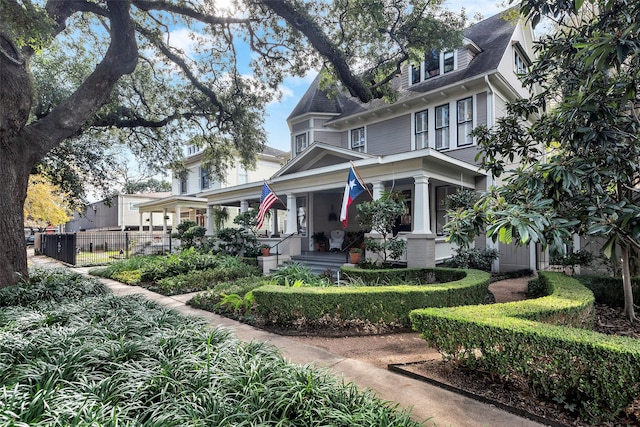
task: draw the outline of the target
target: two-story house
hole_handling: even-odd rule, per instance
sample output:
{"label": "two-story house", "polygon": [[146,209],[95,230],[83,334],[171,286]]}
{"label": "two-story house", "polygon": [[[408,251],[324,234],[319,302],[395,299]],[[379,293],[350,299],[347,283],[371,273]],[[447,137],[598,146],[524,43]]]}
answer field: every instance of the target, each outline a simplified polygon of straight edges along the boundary
{"label": "two-story house", "polygon": [[[343,228],[338,219],[349,168],[353,164],[375,199],[388,190],[404,192],[408,209],[398,226],[399,232],[407,241],[406,261],[408,266],[432,266],[452,255],[453,249],[442,232],[445,221],[445,197],[460,188],[483,190],[496,183],[476,164],[477,143],[468,133],[479,125],[493,126],[496,119],[504,115],[507,102],[530,95],[517,78],[531,62],[534,35],[531,28],[505,14],[498,14],[466,28],[462,47],[453,51],[426,51],[423,62],[406,66],[394,82],[399,94],[397,100],[390,104],[379,100],[363,103],[345,93],[331,98],[318,87],[318,79],[312,83],[287,120],[291,133],[291,160],[271,177],[269,184],[286,206],[285,234],[299,233],[286,248],[292,256],[314,248],[310,237],[313,233]],[[258,206],[261,184],[205,190],[200,196],[207,199],[208,206],[223,205]],[[500,247],[499,269],[507,270],[536,267],[536,248]],[[365,192],[350,207],[347,231],[358,231],[355,205],[371,198]],[[484,246],[492,243],[479,239],[477,245]]]}
{"label": "two-story house", "polygon": [[107,199],[92,203],[86,206],[82,212],[74,212],[72,219],[65,224],[64,231],[70,233],[88,231],[92,232],[99,231],[139,231],[149,230],[150,224],[161,224],[161,218],[160,213],[140,213],[138,205],[146,202],[159,200],[168,196],[169,192],[160,192],[158,193],[132,194],[118,194]]}
{"label": "two-story house", "polygon": [[[214,209],[226,209],[229,217],[224,226],[231,226],[233,218],[241,211],[240,204],[216,204],[215,208],[200,194],[205,192],[221,190],[249,185],[262,185],[264,179],[268,178],[280,169],[288,157],[288,153],[267,146],[256,158],[256,168],[252,170],[245,169],[238,161],[227,169],[224,181],[215,180],[210,175],[206,167],[203,163],[203,151],[196,146],[188,146],[184,160],[185,174],[173,174],[171,194],[167,197],[142,203],[137,206],[141,215],[139,221],[143,221],[143,214],[156,213],[161,220],[158,224],[165,230],[187,220],[194,221],[199,225],[207,228],[207,234],[212,234],[214,230]],[[274,224],[271,232],[278,232],[278,225]],[[281,223],[280,230],[285,226]]]}

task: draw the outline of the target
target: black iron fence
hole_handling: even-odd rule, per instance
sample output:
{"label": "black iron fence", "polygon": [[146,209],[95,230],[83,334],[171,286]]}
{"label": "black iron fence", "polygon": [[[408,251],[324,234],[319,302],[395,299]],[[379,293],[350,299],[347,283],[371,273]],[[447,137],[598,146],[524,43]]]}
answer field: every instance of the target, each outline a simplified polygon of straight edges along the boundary
{"label": "black iron fence", "polygon": [[173,239],[167,234],[158,233],[110,231],[106,232],[92,232],[49,234],[42,234],[40,249],[44,255],[57,259],[66,263],[78,266],[103,265],[122,259],[126,259],[130,257],[140,255],[163,254],[171,252],[174,247],[179,246],[179,240]]}

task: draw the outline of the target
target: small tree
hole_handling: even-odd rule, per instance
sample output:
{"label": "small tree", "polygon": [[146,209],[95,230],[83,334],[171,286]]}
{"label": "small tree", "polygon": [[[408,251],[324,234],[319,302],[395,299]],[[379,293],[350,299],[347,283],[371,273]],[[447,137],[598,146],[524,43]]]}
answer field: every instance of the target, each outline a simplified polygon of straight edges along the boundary
{"label": "small tree", "polygon": [[198,225],[193,221],[184,221],[176,226],[177,232],[171,236],[181,240],[181,243],[184,248],[190,248],[195,246],[196,242],[199,242],[201,238],[205,236],[206,232],[206,228]]}
{"label": "small tree", "polygon": [[405,203],[401,194],[397,193],[386,192],[377,200],[360,203],[357,207],[359,224],[363,229],[376,232],[381,235],[381,240],[375,239],[369,237],[365,239],[365,248],[380,255],[383,265],[387,265],[390,259],[396,259],[402,256],[406,249],[406,242],[393,235],[397,220],[405,211]]}
{"label": "small tree", "polygon": [[251,209],[237,215],[234,219],[234,224],[238,224],[240,228],[223,228],[219,230],[217,235],[221,242],[219,246],[222,251],[232,255],[237,255],[249,257],[254,257],[260,255],[260,247],[257,238],[257,209]]}

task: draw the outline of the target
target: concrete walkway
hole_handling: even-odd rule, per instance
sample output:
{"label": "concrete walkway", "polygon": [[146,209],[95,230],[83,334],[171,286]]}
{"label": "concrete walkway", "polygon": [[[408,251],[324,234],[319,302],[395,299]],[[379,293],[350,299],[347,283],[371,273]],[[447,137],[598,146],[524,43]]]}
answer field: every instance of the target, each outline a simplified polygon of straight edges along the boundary
{"label": "concrete walkway", "polygon": [[[167,297],[136,286],[131,286],[107,279],[101,279],[117,295],[143,294],[148,299],[176,310],[186,315],[204,318],[212,325],[229,329],[240,339],[246,341],[256,340],[270,343],[279,349],[286,359],[296,364],[310,364],[327,369],[335,375],[344,378],[345,382],[352,382],[362,388],[370,388],[381,399],[392,402],[397,402],[401,408],[411,408],[413,418],[419,421],[428,420],[424,426],[450,427],[539,427],[544,425],[511,413],[429,384],[388,371],[360,361],[336,355],[318,347],[308,345],[202,310],[196,309],[186,305],[192,294]],[[39,266],[62,266],[55,260],[41,256],[29,257],[29,262]],[[72,268],[78,272],[86,275],[90,268]]]}

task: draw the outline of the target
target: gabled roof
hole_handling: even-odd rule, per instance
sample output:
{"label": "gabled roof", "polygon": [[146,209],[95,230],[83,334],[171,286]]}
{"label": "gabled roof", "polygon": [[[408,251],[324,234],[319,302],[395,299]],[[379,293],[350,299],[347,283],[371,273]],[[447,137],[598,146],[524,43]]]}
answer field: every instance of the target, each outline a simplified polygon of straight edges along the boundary
{"label": "gabled roof", "polygon": [[[411,86],[400,91],[396,102],[401,102],[424,95],[425,93],[476,77],[496,70],[509,44],[516,26],[517,22],[509,17],[508,10],[495,15],[468,27],[464,32],[465,41],[471,42],[474,50],[480,49],[466,68],[453,71]],[[330,99],[325,91],[320,90],[318,86],[320,78],[319,75],[314,81],[290,115],[287,120],[310,113],[327,113],[335,115],[334,120],[360,113],[389,106],[382,100],[374,100],[365,104],[344,93],[337,95],[334,99]],[[392,83],[397,90],[400,80],[399,76]]]}
{"label": "gabled roof", "polygon": [[299,155],[289,162],[273,176],[277,177],[297,172],[302,171],[340,164],[351,161],[362,159],[366,159],[376,157],[371,155],[318,142],[314,142],[305,150]]}

